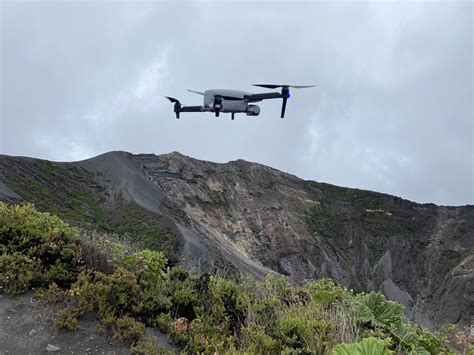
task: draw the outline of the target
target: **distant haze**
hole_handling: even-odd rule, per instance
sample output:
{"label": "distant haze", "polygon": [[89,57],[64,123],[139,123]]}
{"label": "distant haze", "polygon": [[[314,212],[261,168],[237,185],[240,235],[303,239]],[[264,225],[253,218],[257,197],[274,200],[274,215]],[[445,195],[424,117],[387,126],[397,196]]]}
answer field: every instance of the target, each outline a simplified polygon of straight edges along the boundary
{"label": "distant haze", "polygon": [[[474,203],[473,112],[473,50],[473,2],[250,2],[231,2],[185,1],[128,3],[122,2],[4,2],[0,3],[1,51],[0,153],[64,161],[84,159],[111,150],[161,154],[175,150],[196,158],[222,162],[240,158],[265,164],[307,179],[389,193],[420,202],[455,205]],[[171,105],[162,96],[173,96],[190,105],[202,104],[202,98],[185,89],[231,88],[259,92],[251,83],[317,84],[316,88],[292,91],[285,120],[279,118],[281,100],[270,100],[260,103],[262,114],[258,117],[237,116],[234,122],[226,114],[218,119],[209,114],[182,114],[182,119],[175,120]]]}

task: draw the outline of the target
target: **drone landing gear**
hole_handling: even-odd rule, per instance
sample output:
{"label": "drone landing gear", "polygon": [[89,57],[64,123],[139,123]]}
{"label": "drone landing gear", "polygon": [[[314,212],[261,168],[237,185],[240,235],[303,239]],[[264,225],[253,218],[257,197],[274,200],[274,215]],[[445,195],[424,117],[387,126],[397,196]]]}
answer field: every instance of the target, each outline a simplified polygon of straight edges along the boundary
{"label": "drone landing gear", "polygon": [[214,98],[214,108],[216,117],[219,117],[220,112],[223,107],[223,97],[219,95],[216,95]]}
{"label": "drone landing gear", "polygon": [[176,99],[171,97],[166,97],[170,102],[174,103],[174,111],[176,115],[176,119],[178,119],[180,118],[180,114],[182,106],[180,102]]}
{"label": "drone landing gear", "polygon": [[235,114],[233,111],[231,114],[231,120],[234,120],[234,116]]}

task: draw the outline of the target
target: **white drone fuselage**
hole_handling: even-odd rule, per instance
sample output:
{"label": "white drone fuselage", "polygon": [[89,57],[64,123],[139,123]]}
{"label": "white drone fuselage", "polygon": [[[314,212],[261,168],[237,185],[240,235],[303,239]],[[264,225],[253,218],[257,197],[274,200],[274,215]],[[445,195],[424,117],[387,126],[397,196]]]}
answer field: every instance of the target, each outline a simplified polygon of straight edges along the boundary
{"label": "white drone fuselage", "polygon": [[222,103],[222,107],[219,111],[226,113],[245,113],[249,116],[257,116],[260,112],[260,107],[256,105],[249,105],[248,101],[245,100],[244,95],[252,95],[252,93],[243,91],[224,89],[211,89],[204,91],[203,108],[204,106],[205,110],[211,112],[215,112],[214,104],[215,96],[232,97],[239,98],[242,100],[227,100],[223,97]]}
{"label": "white drone fuselage", "polygon": [[181,112],[213,112],[217,118],[222,113],[231,113],[231,119],[233,120],[236,113],[244,113],[248,116],[258,116],[260,113],[260,106],[250,104],[264,100],[271,99],[282,99],[282,103],[281,118],[284,118],[287,101],[290,97],[290,88],[305,88],[314,87],[314,85],[306,85],[302,86],[274,84],[254,84],[254,86],[262,87],[270,89],[275,89],[280,88],[282,92],[275,92],[253,93],[244,91],[224,89],[213,89],[202,92],[187,89],[189,91],[203,96],[203,106],[188,106],[184,105],[176,98],[165,96],[170,102],[174,104],[174,111],[178,120]]}

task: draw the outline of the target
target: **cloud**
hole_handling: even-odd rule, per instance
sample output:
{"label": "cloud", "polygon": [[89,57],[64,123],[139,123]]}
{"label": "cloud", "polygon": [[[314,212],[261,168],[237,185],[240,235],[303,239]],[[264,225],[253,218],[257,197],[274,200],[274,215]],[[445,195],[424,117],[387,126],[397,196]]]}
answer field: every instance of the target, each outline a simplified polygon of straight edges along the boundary
{"label": "cloud", "polygon": [[[333,2],[197,2],[90,3],[58,3],[2,2],[1,41],[1,131],[0,151],[7,154],[26,155],[56,160],[81,159],[113,149],[160,154],[175,150],[194,157],[222,162],[241,158],[266,164],[308,179],[386,192],[421,202],[449,204],[473,203],[472,20],[472,4],[468,2]],[[319,84],[315,89],[293,90],[284,121],[279,118],[280,102],[275,99],[260,103],[262,114],[258,118],[239,115],[233,122],[224,114],[219,120],[207,113],[182,115],[181,121],[173,118],[172,106],[162,96],[174,96],[189,105],[200,105],[202,98],[185,89],[204,90],[217,87],[259,91],[249,85],[256,82],[283,82],[291,84]]]}

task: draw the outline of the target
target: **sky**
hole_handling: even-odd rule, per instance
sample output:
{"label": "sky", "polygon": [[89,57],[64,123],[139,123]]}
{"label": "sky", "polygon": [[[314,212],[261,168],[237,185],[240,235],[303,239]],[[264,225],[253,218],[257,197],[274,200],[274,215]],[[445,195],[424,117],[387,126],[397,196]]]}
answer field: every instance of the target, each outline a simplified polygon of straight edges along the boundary
{"label": "sky", "polygon": [[[0,6],[0,153],[63,161],[81,160],[112,150],[160,154],[176,151],[195,158],[221,162],[243,159],[264,164],[306,179],[394,194],[417,202],[455,205],[474,204],[473,109],[473,3],[469,1],[414,2],[308,1],[151,1],[135,3],[103,1],[83,2],[1,1]],[[259,92],[253,83],[316,84],[316,88],[292,90],[284,120],[280,118],[281,101],[270,100],[259,103],[262,112],[257,118],[238,114],[233,122],[227,113],[218,118],[209,113],[183,113],[180,120],[175,119],[172,106],[163,96],[177,97],[186,105],[202,105],[202,97],[187,91],[225,88]]]}

